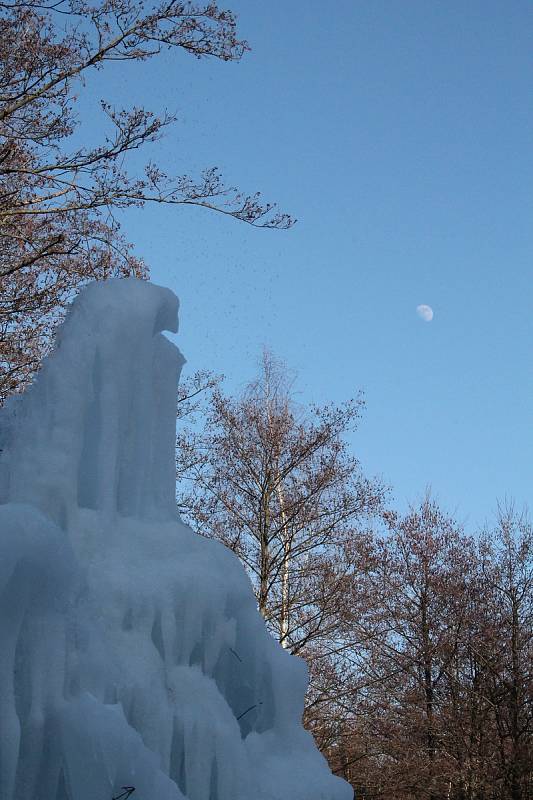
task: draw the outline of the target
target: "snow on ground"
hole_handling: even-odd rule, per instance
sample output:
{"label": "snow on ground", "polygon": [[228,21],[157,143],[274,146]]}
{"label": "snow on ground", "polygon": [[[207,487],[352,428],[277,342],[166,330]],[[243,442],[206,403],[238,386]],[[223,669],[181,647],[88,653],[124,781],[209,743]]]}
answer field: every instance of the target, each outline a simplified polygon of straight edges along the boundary
{"label": "snow on ground", "polygon": [[1,800],[111,800],[125,786],[134,786],[139,800],[349,800],[352,788],[333,775],[300,723],[307,678],[304,662],[287,654],[267,633],[245,573],[235,557],[220,544],[198,536],[180,522],[175,506],[174,447],[176,388],[183,357],[161,332],[177,330],[178,299],[168,290],[131,279],[92,284],[76,299],[58,336],[56,347],[27,393],[11,399],[0,413],[0,794]]}

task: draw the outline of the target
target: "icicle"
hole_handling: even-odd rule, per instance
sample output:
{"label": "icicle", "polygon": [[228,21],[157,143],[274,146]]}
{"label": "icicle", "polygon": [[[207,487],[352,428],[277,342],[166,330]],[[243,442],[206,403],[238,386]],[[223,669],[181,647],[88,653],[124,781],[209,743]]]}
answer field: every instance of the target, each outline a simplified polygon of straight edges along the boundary
{"label": "icicle", "polygon": [[161,331],[177,329],[177,300],[171,292],[140,281],[124,280],[88,286],[74,302],[54,349],[29,392],[10,401],[0,415],[0,800],[112,800],[128,785],[137,789],[132,798],[166,800],[349,800],[351,788],[332,775],[300,723],[307,680],[304,663],[287,655],[269,635],[257,610],[250,583],[234,555],[218,544],[199,537],[180,522],[176,512],[174,450],[176,385],[183,358]]}

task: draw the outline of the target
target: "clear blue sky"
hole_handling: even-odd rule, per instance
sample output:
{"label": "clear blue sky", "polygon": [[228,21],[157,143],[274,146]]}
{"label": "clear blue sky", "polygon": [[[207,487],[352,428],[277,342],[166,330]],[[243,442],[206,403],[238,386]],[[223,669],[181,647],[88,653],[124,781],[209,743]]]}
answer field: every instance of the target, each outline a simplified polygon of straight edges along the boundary
{"label": "clear blue sky", "polygon": [[[300,220],[290,232],[259,231],[202,210],[153,207],[125,215],[125,232],[150,264],[154,281],[171,287],[182,300],[180,346],[188,360],[188,372],[205,367],[225,374],[232,390],[252,378],[261,346],[268,345],[299,374],[300,401],[341,401],[363,388],[368,406],[353,446],[368,473],[381,474],[392,487],[395,505],[401,510],[430,484],[441,501],[471,528],[492,514],[497,498],[514,497],[519,504],[531,501],[533,440],[532,275],[533,234],[532,79],[533,6],[528,1],[460,0],[339,0],[333,4],[316,0],[227,0],[253,50],[238,64],[199,62],[183,54],[170,54],[132,69],[113,65],[89,85],[91,95],[178,111],[182,120],[148,154],[177,173],[217,164],[229,181],[248,191],[260,190]],[[426,324],[415,313],[421,302],[434,308],[434,320]]]}

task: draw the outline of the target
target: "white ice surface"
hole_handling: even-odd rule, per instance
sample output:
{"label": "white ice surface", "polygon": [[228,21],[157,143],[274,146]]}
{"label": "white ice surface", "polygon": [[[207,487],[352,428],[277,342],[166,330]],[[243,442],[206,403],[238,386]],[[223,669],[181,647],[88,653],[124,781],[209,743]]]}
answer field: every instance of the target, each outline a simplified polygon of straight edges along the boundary
{"label": "white ice surface", "polygon": [[160,332],[177,329],[178,301],[169,290],[131,279],[89,285],[74,303],[51,354],[31,389],[10,401],[0,415],[0,800],[110,800],[128,784],[140,800],[349,800],[352,789],[333,775],[300,723],[307,678],[304,662],[288,655],[267,633],[246,575],[235,557],[218,543],[201,538],[181,523],[175,509],[174,431],[176,386],[183,357]]}

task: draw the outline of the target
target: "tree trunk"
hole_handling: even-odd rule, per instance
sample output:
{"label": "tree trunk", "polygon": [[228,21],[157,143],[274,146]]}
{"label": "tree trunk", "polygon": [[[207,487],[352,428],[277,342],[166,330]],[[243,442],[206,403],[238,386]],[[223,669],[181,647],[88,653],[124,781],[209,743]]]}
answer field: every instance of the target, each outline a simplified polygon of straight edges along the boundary
{"label": "tree trunk", "polygon": [[270,519],[269,496],[265,491],[262,496],[259,510],[260,520],[259,528],[260,534],[260,574],[258,604],[259,610],[263,617],[267,619],[268,590],[270,565],[269,538]]}
{"label": "tree trunk", "polygon": [[290,562],[291,550],[289,533],[287,527],[287,521],[283,491],[278,481],[277,489],[282,525],[281,534],[283,545],[283,557],[281,572],[281,605],[279,625],[279,640],[284,649],[289,647],[288,637],[289,629],[289,590]]}

